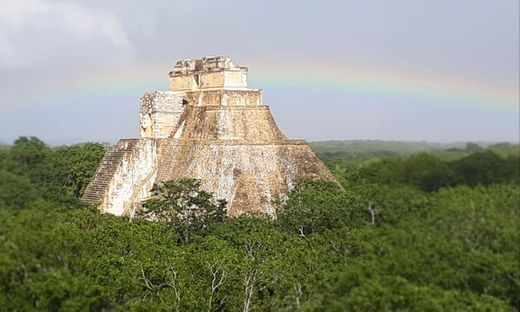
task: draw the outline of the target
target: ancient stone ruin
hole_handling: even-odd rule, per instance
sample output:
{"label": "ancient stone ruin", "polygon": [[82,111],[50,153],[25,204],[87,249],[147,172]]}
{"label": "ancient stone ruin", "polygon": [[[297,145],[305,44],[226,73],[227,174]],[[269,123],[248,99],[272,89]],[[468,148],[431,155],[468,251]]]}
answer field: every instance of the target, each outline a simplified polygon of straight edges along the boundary
{"label": "ancient stone ruin", "polygon": [[247,88],[248,68],[235,65],[229,57],[207,57],[196,60],[180,60],[170,74],[170,91],[149,91],[141,98],[140,121],[140,137],[136,139],[122,139],[105,156],[83,197],[84,201],[98,206],[101,211],[117,215],[131,215],[150,194],[153,183],[184,178],[201,179],[203,188],[228,201],[228,215],[235,216],[245,213],[265,213],[276,216],[276,203],[284,199],[293,187],[297,179],[304,178],[334,180],[333,176],[303,140],[288,140],[278,128],[271,114],[268,106],[264,105],[261,90]]}

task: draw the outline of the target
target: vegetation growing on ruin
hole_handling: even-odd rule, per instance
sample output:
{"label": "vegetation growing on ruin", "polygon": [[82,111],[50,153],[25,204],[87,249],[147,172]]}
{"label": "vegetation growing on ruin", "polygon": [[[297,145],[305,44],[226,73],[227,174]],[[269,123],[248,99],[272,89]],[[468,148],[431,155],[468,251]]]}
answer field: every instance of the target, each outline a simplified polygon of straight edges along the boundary
{"label": "vegetation growing on ruin", "polygon": [[519,145],[502,144],[483,147],[472,145],[398,153],[359,144],[334,154],[318,149],[318,153],[338,178],[344,190],[334,183],[317,181],[301,181],[283,206],[277,221],[262,217],[222,218],[219,201],[209,193],[201,193],[197,181],[176,181],[156,187],[156,197],[146,204],[150,210],[165,214],[193,209],[197,214],[208,213],[207,224],[183,223],[186,219],[151,222],[138,217],[131,219],[102,214],[78,201],[104,153],[104,146],[89,144],[51,148],[36,138],[21,138],[8,148],[0,148],[0,307],[5,310],[92,311],[110,310],[159,311],[372,311],[396,310],[419,311],[512,311],[520,309],[520,253],[519,212]]}

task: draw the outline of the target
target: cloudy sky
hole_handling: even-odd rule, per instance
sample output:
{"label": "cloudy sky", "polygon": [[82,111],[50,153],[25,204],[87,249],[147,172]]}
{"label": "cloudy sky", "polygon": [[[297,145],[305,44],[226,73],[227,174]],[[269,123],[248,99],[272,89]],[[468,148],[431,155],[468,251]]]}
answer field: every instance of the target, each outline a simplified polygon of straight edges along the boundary
{"label": "cloudy sky", "polygon": [[10,142],[20,135],[35,135],[53,144],[93,141],[114,141],[118,138],[137,137],[139,98],[145,91],[167,89],[169,73],[177,59],[200,57],[206,55],[229,55],[236,63],[249,67],[250,86],[264,89],[264,97],[282,130],[290,137],[311,140],[340,139],[424,140],[431,141],[519,141],[519,0],[513,0],[355,0],[319,1],[169,0],[151,1],[107,0],[73,1],[35,0],[0,0],[0,141]]}

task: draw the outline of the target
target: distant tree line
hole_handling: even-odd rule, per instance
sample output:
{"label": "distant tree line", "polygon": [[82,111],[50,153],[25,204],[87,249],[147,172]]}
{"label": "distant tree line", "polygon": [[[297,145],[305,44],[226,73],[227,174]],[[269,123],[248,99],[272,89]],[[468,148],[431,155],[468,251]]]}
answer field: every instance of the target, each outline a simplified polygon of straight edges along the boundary
{"label": "distant tree line", "polygon": [[398,183],[415,185],[426,191],[436,191],[442,187],[461,185],[475,186],[480,185],[488,185],[498,183],[520,183],[520,158],[516,156],[502,157],[490,150],[476,152],[458,160],[450,161],[444,161],[437,157],[426,153],[415,154],[410,156],[389,158],[367,162],[361,166],[358,173],[360,178],[379,183]]}

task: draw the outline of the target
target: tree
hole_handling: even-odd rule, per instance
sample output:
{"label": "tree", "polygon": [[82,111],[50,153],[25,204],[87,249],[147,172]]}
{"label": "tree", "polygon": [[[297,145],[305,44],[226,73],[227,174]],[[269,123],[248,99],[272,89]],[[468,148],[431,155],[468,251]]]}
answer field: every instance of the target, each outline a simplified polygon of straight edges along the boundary
{"label": "tree", "polygon": [[152,189],[153,194],[152,198],[143,203],[143,210],[138,214],[148,218],[164,220],[168,222],[176,229],[182,243],[187,243],[189,240],[189,235],[190,231],[198,231],[207,228],[210,223],[216,221],[223,221],[226,217],[226,210],[227,202],[222,199],[215,200],[213,193],[207,192],[201,189],[201,181],[194,179],[182,179],[178,181],[169,181],[154,185]]}
{"label": "tree", "polygon": [[481,146],[476,143],[468,142],[466,145],[466,151],[470,153],[474,153],[481,152],[485,149],[481,147]]}
{"label": "tree", "polygon": [[420,286],[412,283],[398,276],[388,276],[365,278],[356,282],[360,283],[355,287],[349,286],[353,283],[346,278],[357,279],[353,276],[340,276],[334,289],[326,297],[321,306],[311,309],[315,311],[512,311],[513,309],[505,302],[496,298],[484,295],[479,296],[473,293],[453,290],[446,290],[433,286]]}
{"label": "tree", "polygon": [[453,184],[454,174],[450,167],[446,163],[431,155],[426,153],[421,153],[419,154],[413,155],[405,160],[406,182],[419,186],[422,190],[430,192],[439,190],[439,188]]}
{"label": "tree", "polygon": [[39,195],[35,188],[26,177],[20,176],[15,175],[0,169],[0,207],[4,206],[5,207],[15,209],[19,209],[23,208],[26,204],[34,200],[38,199]]}
{"label": "tree", "polygon": [[13,168],[13,172],[23,174],[29,176],[35,168],[43,162],[52,150],[42,141],[35,137],[28,137],[22,136],[16,140],[10,150],[11,159],[14,161],[15,168]]}
{"label": "tree", "polygon": [[79,199],[83,194],[87,186],[94,174],[99,164],[105,153],[105,149],[101,144],[89,143],[88,144],[65,146],[54,149],[52,154],[48,158],[48,160],[39,173],[38,181],[49,193],[48,198],[57,201],[67,201]]}
{"label": "tree", "polygon": [[9,167],[10,158],[9,149],[6,147],[0,146],[0,169],[2,169],[7,170]]}
{"label": "tree", "polygon": [[468,156],[453,163],[453,167],[456,174],[462,181],[461,182],[468,185],[473,186],[480,184],[485,185],[502,181],[510,173],[504,171],[507,166],[506,161],[494,152],[489,150],[483,152],[475,153]]}
{"label": "tree", "polygon": [[280,209],[278,217],[278,223],[286,230],[298,233],[302,237],[312,233],[321,233],[328,229],[335,229],[345,226],[354,227],[366,224],[365,216],[366,212],[361,206],[360,198],[351,192],[342,190],[338,184],[332,181],[312,180],[300,180],[285,203]]}

